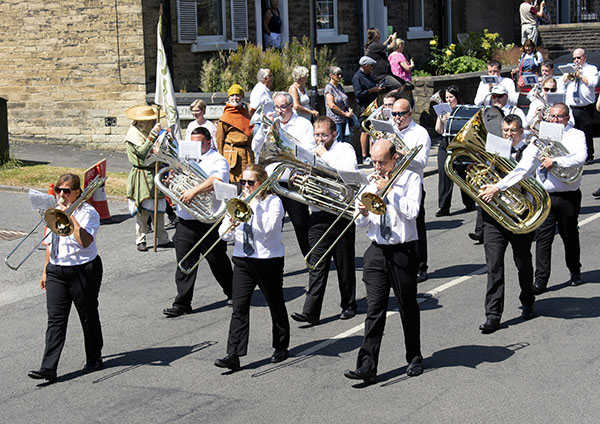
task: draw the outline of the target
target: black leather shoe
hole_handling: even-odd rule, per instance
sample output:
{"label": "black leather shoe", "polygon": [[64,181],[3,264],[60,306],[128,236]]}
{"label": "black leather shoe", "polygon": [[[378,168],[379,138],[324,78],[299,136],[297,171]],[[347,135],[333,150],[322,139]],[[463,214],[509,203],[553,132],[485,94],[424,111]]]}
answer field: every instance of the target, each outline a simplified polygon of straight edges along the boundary
{"label": "black leather shoe", "polygon": [[42,379],[46,380],[50,382],[55,382],[57,379],[56,370],[41,368],[40,370],[34,371],[29,371],[28,376],[29,377],[33,379]]}
{"label": "black leather shoe", "polygon": [[90,364],[91,363],[86,363],[83,368],[82,370],[83,374],[88,374],[99,370],[103,368],[103,363],[102,359],[100,359],[96,361]]}
{"label": "black leather shoe", "polygon": [[522,314],[521,316],[523,320],[529,320],[535,317],[533,305],[528,305],[530,306],[523,306],[522,309]]}
{"label": "black leather shoe", "polygon": [[240,370],[241,368],[238,356],[231,354],[227,354],[224,358],[218,359],[214,362],[214,365],[221,368],[227,368],[233,370]]}
{"label": "black leather shoe", "polygon": [[178,317],[182,315],[191,313],[193,311],[192,310],[191,306],[186,307],[179,305],[174,305],[173,307],[164,309],[163,312],[166,316],[171,317]]}
{"label": "black leather shoe", "polygon": [[571,286],[578,286],[582,284],[583,284],[583,279],[582,281],[581,276],[578,272],[577,274],[571,274],[571,278],[570,278],[569,282]]}
{"label": "black leather shoe", "polygon": [[365,367],[362,367],[355,370],[355,371],[351,370],[347,370],[344,372],[344,376],[349,379],[358,380],[363,380],[366,384],[371,384],[376,382],[376,371],[369,370]]}
{"label": "black leather shoe", "polygon": [[271,357],[271,363],[278,363],[283,361],[289,358],[289,353],[287,349],[275,349]]}
{"label": "black leather shoe", "polygon": [[594,163],[594,157],[592,156],[588,156],[585,162],[585,165],[589,165]]}
{"label": "black leather shoe", "polygon": [[291,314],[291,318],[294,320],[298,322],[306,322],[313,325],[318,325],[320,321],[321,320],[310,317],[305,314],[301,313],[295,313],[295,312]]}
{"label": "black leather shoe", "polygon": [[143,242],[138,244],[137,245],[137,250],[141,252],[145,252],[149,250],[148,249],[147,246],[145,242]]}
{"label": "black leather shoe", "polygon": [[483,235],[475,232],[472,232],[468,234],[468,237],[472,240],[477,242],[477,244],[482,244],[483,242]]}
{"label": "black leather shoe", "polygon": [[544,282],[540,280],[535,280],[533,284],[532,291],[534,295],[538,295],[542,294],[546,291],[547,287],[547,283]]}
{"label": "black leather shoe", "polygon": [[344,320],[353,318],[356,314],[356,312],[354,308],[348,308],[344,310],[343,310],[340,315],[340,319]]}
{"label": "black leather shoe", "polygon": [[450,211],[449,208],[442,208],[438,210],[435,215],[437,217],[449,216],[450,215]]}
{"label": "black leather shoe", "polygon": [[600,187],[599,189],[593,192],[592,195],[595,197],[600,197]]}
{"label": "black leather shoe", "polygon": [[480,325],[479,328],[483,334],[490,334],[496,331],[500,328],[500,320],[497,318],[487,318],[486,322],[485,323]]}
{"label": "black leather shoe", "polygon": [[419,360],[413,360],[408,366],[406,372],[407,376],[412,377],[417,376],[422,374],[423,372],[422,359],[417,359]]}
{"label": "black leather shoe", "polygon": [[428,279],[427,272],[425,271],[419,271],[417,275],[417,283],[420,283],[425,281]]}

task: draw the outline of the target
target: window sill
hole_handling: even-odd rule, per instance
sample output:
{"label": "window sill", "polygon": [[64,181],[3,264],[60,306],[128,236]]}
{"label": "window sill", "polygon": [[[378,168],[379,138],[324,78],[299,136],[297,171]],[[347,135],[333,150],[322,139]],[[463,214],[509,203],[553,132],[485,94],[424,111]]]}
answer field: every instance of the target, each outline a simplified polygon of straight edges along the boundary
{"label": "window sill", "polygon": [[238,45],[237,41],[227,40],[226,41],[206,42],[197,42],[191,45],[191,53],[204,52],[225,50],[237,50]]}
{"label": "window sill", "polygon": [[348,39],[348,35],[340,34],[322,34],[324,35],[317,34],[317,44],[328,44],[347,43],[349,38]]}
{"label": "window sill", "polygon": [[408,40],[421,39],[428,39],[433,38],[433,31],[430,30],[428,31],[420,27],[410,27],[408,32],[406,34],[406,39]]}

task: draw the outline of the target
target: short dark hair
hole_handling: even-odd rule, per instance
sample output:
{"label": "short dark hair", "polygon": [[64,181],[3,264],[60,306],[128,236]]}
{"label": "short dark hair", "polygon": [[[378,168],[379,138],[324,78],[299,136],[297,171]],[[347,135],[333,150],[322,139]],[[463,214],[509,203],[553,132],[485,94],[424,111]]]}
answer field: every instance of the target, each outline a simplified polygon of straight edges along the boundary
{"label": "short dark hair", "polygon": [[207,128],[203,127],[198,127],[191,131],[192,136],[193,135],[197,135],[200,134],[204,136],[205,138],[205,140],[211,140],[211,136],[210,132]]}
{"label": "short dark hair", "polygon": [[501,64],[498,60],[492,59],[487,62],[487,66],[492,67],[496,67],[500,69],[502,68]]}
{"label": "short dark hair", "polygon": [[331,133],[332,132],[336,131],[336,123],[330,118],[326,116],[322,115],[316,118],[313,124],[314,128],[318,125],[323,125],[321,124],[327,125]]}
{"label": "short dark hair", "polygon": [[546,59],[541,62],[540,66],[547,67],[553,69],[554,65],[553,61],[550,59]]}
{"label": "short dark hair", "polygon": [[462,104],[462,96],[459,88],[455,85],[451,85],[446,88],[443,96],[445,101],[446,101],[446,97],[445,96],[446,92],[452,94],[457,99],[458,103],[458,104]]}
{"label": "short dark hair", "polygon": [[523,125],[522,120],[518,115],[514,114],[510,114],[505,117],[504,117],[503,121],[510,125],[511,124],[514,122],[516,122],[519,129],[523,128]]}
{"label": "short dark hair", "polygon": [[563,113],[565,113],[568,115],[570,115],[569,107],[564,103],[560,102],[558,102],[553,105],[552,104],[552,108],[559,107],[562,109]]}

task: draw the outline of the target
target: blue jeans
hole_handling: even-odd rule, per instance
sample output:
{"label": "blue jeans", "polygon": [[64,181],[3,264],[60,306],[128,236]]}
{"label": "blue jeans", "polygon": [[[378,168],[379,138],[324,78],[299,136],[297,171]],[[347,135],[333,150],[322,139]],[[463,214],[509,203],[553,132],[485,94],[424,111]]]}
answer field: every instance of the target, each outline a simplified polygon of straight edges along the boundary
{"label": "blue jeans", "polygon": [[[347,120],[341,123],[336,123],[336,128],[337,134],[336,141],[341,142],[349,142],[350,137],[346,136],[345,135],[346,127],[348,124]],[[350,128],[350,132],[352,131]]]}

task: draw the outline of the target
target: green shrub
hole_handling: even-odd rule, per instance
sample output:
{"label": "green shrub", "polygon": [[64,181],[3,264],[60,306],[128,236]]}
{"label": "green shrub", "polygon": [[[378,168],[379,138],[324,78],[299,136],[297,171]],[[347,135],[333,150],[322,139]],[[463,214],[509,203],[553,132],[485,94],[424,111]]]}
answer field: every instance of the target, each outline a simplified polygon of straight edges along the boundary
{"label": "green shrub", "polygon": [[452,69],[454,74],[457,74],[470,72],[481,71],[486,69],[486,61],[476,58],[468,56],[460,56],[453,59],[449,62],[449,68]]}
{"label": "green shrub", "polygon": [[[240,84],[244,90],[249,92],[256,83],[256,76],[259,68],[269,68],[275,77],[271,91],[286,91],[293,82],[291,75],[293,68],[298,65],[304,66],[310,69],[310,45],[309,40],[306,36],[300,41],[295,37],[280,50],[270,49],[265,50],[251,43],[240,44],[236,51],[221,51],[209,60],[204,61],[200,75],[199,89],[204,92],[225,92],[234,83]],[[335,64],[328,46],[316,48],[316,60],[318,64],[318,84],[321,88],[329,80],[328,68]]]}

